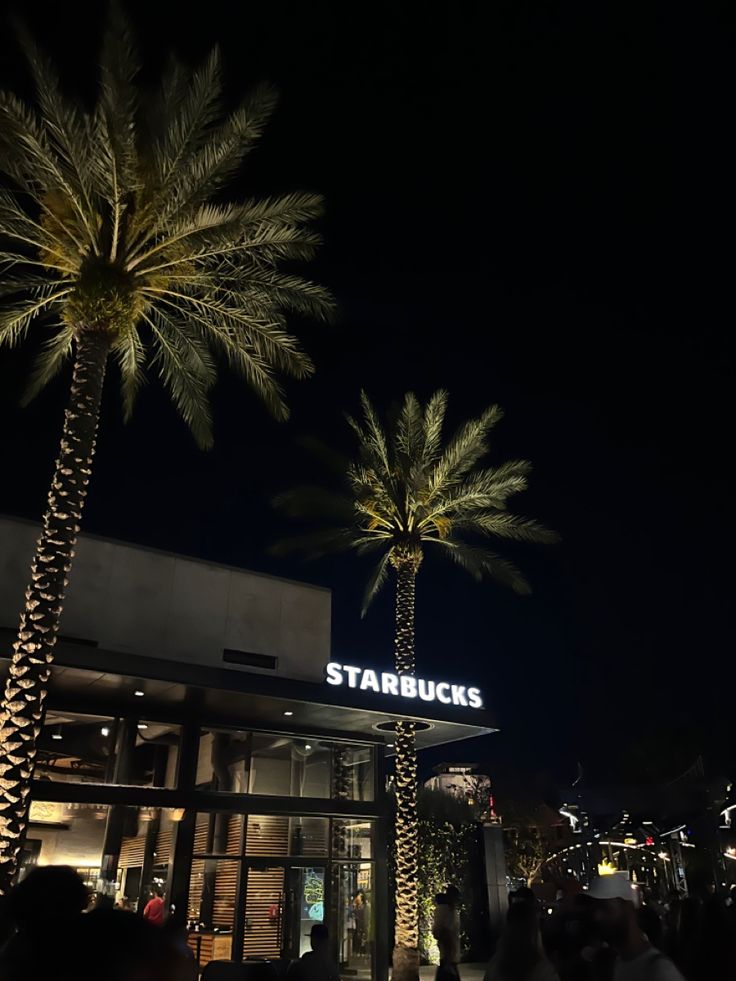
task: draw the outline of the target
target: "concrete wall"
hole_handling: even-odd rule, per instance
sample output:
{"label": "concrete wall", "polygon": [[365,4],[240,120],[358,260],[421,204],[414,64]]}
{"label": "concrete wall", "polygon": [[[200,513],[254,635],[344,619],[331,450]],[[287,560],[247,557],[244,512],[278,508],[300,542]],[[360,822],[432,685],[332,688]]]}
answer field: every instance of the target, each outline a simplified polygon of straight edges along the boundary
{"label": "concrete wall", "polygon": [[[95,641],[104,649],[199,664],[318,681],[330,656],[331,595],[328,590],[175,555],[82,535],[79,539],[60,631],[66,636]],[[34,546],[40,529],[31,523],[0,516],[0,626],[15,630]],[[278,657],[277,671],[240,666],[222,661],[224,648]]]}

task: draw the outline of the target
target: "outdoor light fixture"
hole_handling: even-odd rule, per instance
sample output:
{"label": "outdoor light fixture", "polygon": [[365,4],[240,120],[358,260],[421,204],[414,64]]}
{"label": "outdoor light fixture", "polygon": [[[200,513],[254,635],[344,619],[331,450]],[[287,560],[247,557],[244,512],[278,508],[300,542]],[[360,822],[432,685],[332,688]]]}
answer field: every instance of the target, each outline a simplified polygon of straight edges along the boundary
{"label": "outdoor light fixture", "polygon": [[144,692],[143,690],[134,690],[134,695],[138,697],[143,697],[145,693]]}

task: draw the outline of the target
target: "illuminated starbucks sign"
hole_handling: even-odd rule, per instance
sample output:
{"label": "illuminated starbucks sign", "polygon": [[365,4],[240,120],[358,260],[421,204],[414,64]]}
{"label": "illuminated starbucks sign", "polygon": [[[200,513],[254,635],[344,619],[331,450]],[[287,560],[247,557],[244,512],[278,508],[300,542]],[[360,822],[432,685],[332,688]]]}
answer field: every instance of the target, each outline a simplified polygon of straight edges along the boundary
{"label": "illuminated starbucks sign", "polygon": [[342,686],[363,691],[369,691],[398,697],[479,709],[484,706],[479,688],[441,681],[427,680],[407,675],[401,675],[330,662],[325,669],[327,683],[334,686]]}

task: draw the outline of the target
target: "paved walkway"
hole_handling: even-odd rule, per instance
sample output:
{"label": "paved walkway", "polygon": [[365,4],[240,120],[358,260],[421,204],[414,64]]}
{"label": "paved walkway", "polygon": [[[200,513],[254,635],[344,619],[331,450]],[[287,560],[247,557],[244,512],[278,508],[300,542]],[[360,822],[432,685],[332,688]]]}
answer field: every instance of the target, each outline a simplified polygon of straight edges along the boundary
{"label": "paved walkway", "polygon": [[[459,967],[460,977],[461,981],[482,981],[486,969],[486,965],[474,964],[461,964]],[[420,976],[423,981],[434,981],[436,969],[434,966],[420,968]]]}

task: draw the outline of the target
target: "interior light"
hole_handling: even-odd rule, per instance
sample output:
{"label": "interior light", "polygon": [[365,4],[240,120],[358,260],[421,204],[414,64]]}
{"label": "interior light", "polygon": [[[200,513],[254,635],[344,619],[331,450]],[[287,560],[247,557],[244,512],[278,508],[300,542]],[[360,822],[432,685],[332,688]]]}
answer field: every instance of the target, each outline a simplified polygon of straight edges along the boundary
{"label": "interior light", "polygon": [[305,749],[307,750],[311,750],[312,748],[311,744],[305,744]]}
{"label": "interior light", "polygon": [[139,689],[134,691],[134,695],[138,697],[143,697],[145,693],[144,692],[144,691]]}
{"label": "interior light", "polygon": [[110,735],[110,731],[109,727],[105,726],[103,726],[100,731],[102,735],[106,737]]}
{"label": "interior light", "polygon": [[283,714],[288,717],[293,716],[293,711],[287,711],[289,710],[283,712]]}
{"label": "interior light", "polygon": [[394,748],[394,744],[393,743],[389,743],[388,745],[387,743],[387,748]]}
{"label": "interior light", "polygon": [[52,733],[51,738],[54,740],[60,740],[64,739],[60,731],[59,731]]}
{"label": "interior light", "polygon": [[148,727],[148,725],[144,723],[139,723],[137,726],[138,730],[146,730]]}

